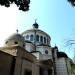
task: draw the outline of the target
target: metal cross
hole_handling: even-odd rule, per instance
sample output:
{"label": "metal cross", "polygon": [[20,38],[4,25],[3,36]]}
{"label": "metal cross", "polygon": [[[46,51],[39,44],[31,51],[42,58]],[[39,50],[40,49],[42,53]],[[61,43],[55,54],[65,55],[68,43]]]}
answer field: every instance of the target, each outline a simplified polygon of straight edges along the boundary
{"label": "metal cross", "polygon": [[18,33],[19,31],[17,28],[16,32]]}

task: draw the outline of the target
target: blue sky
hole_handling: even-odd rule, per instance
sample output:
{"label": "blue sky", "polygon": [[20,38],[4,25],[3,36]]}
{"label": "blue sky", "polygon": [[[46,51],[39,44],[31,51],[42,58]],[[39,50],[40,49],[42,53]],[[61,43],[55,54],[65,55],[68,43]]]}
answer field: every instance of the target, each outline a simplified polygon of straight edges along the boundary
{"label": "blue sky", "polygon": [[[19,30],[19,34],[20,33],[28,29],[32,28],[32,25],[35,21],[36,18],[37,20],[38,25],[39,23],[39,29],[43,30],[48,33],[51,37],[51,45],[54,46],[55,46],[55,44],[57,45],[60,51],[62,51],[66,52],[69,56],[70,57],[72,58],[73,56],[73,50],[70,49],[64,46],[65,41],[70,38],[72,37],[70,36],[74,36],[75,32],[74,34],[75,28],[75,8],[70,5],[67,1],[68,0],[31,0],[30,5],[30,10],[26,12],[20,11],[19,11],[15,5],[13,5],[9,8],[1,7],[0,5],[0,13],[1,19],[0,17],[1,23],[0,22],[1,28],[1,32],[0,30],[1,34],[0,32],[1,35],[0,42],[4,42],[2,41],[4,40],[11,34],[16,32],[16,28],[17,29]],[[9,21],[10,19],[10,23]],[[6,20],[6,24],[5,22]]]}

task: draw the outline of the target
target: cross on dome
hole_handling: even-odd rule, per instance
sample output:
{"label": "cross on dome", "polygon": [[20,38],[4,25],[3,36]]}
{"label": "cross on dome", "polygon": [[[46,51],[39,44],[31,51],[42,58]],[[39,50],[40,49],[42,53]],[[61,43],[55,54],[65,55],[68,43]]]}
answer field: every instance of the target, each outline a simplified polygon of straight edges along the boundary
{"label": "cross on dome", "polygon": [[18,35],[19,30],[17,29],[16,31]]}

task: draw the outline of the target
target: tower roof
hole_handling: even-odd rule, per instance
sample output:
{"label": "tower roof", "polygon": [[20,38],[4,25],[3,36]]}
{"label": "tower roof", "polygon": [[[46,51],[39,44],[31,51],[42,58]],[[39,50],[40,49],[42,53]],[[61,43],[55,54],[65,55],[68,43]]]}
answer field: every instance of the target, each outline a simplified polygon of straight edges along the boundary
{"label": "tower roof", "polygon": [[57,52],[57,57],[59,58],[63,57],[68,58],[67,54],[63,52]]}

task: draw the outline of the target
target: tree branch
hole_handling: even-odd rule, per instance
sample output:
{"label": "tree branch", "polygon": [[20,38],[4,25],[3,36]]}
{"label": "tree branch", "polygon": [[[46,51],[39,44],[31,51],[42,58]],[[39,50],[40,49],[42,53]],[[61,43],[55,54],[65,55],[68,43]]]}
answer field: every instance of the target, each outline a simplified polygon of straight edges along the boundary
{"label": "tree branch", "polygon": [[28,11],[29,9],[30,0],[0,0],[0,4],[1,6],[10,7],[11,4],[14,3],[16,4],[19,9],[20,10],[24,11]]}

